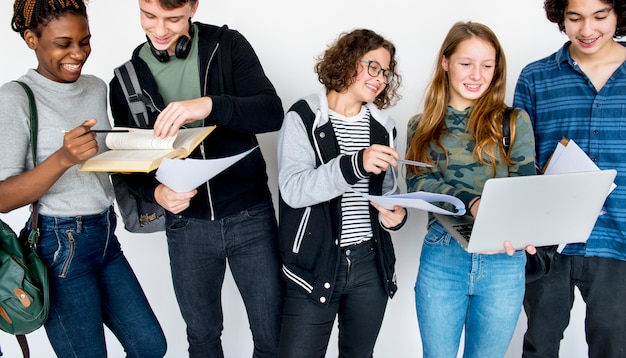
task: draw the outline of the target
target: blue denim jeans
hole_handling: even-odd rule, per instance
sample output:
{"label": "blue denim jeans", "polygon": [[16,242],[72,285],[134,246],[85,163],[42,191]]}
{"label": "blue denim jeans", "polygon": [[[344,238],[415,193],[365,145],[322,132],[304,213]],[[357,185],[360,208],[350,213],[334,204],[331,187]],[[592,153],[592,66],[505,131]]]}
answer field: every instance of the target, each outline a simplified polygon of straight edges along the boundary
{"label": "blue denim jeans", "polygon": [[371,357],[382,322],[388,299],[370,241],[356,246],[342,249],[334,291],[328,305],[324,306],[314,301],[300,289],[289,286],[286,294],[280,341],[280,358],[324,358],[336,316],[338,316],[339,340],[339,358],[366,358]]}
{"label": "blue denim jeans", "polygon": [[465,329],[465,340],[464,357],[501,358],[505,355],[520,315],[524,293],[526,257],[524,251],[516,251],[512,257],[505,254],[471,254],[464,250],[443,228],[439,223],[435,222],[429,228],[422,247],[419,270],[415,287],[417,315],[425,358],[456,358],[463,329]]}
{"label": "blue denim jeans", "polygon": [[39,216],[39,226],[41,233],[38,252],[49,271],[51,306],[45,329],[57,357],[107,357],[104,326],[108,327],[119,340],[128,357],[164,357],[166,350],[166,341],[161,328],[131,268],[122,253],[120,245],[114,233],[116,226],[116,218],[114,210],[110,208],[100,214],[72,217],[61,217]]}
{"label": "blue denim jeans", "polygon": [[167,236],[174,289],[183,318],[186,322],[190,357],[223,357],[220,337],[223,329],[223,318],[221,300],[221,293],[227,261],[246,308],[254,345],[254,357],[276,357],[278,353],[278,343],[284,284],[282,280],[277,238],[277,223],[272,203],[268,202],[216,221],[202,220],[167,214]]}
{"label": "blue denim jeans", "polygon": [[626,311],[624,304],[626,297],[626,262],[607,258],[562,255],[558,254],[548,275],[527,285],[524,307],[528,320],[528,328],[524,337],[523,358],[558,358],[561,339],[570,319],[570,313],[574,300],[574,286],[578,287],[586,306],[585,329],[589,358],[626,358]]}

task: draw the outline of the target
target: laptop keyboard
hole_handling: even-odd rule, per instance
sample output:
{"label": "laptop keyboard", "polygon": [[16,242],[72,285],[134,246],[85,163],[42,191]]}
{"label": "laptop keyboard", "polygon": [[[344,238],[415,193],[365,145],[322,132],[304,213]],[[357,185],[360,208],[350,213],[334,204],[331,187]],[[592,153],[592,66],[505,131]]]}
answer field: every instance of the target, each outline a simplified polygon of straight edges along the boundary
{"label": "laptop keyboard", "polygon": [[454,224],[453,226],[469,243],[472,230],[473,224],[469,223],[464,223],[466,224]]}

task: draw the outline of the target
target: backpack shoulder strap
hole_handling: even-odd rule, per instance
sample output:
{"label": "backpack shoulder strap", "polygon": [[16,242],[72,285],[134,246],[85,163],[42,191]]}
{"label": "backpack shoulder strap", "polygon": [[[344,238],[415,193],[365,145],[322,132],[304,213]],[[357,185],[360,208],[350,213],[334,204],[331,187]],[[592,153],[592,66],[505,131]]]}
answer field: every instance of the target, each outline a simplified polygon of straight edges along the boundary
{"label": "backpack shoulder strap", "polygon": [[122,65],[114,69],[114,73],[119,82],[127,101],[130,110],[133,116],[134,121],[137,127],[149,127],[149,119],[147,110],[146,99],[142,92],[135,69],[131,61],[129,60]]}
{"label": "backpack shoulder strap", "polygon": [[33,160],[33,165],[36,166],[37,164],[36,160],[37,144],[38,123],[37,116],[37,110],[33,93],[29,86],[25,83],[21,81],[15,80],[24,90],[26,93],[29,101],[30,115],[30,124],[31,144],[31,148]]}
{"label": "backpack shoulder strap", "polygon": [[[21,81],[15,80],[24,90],[26,93],[29,101],[30,115],[30,124],[31,146],[33,165],[37,166],[37,159],[36,155],[37,151],[37,144],[38,122],[37,110],[34,95],[30,87],[25,83]],[[23,355],[23,358],[29,358],[30,354],[29,345],[26,336],[23,334],[17,334],[15,335]],[[36,201],[32,204],[31,223],[31,227],[33,228],[37,227],[38,218],[38,202]]]}
{"label": "backpack shoulder strap", "polygon": [[509,154],[511,139],[510,131],[511,115],[515,108],[513,107],[507,107],[503,113],[502,132],[503,132],[502,143],[504,147],[505,153]]}

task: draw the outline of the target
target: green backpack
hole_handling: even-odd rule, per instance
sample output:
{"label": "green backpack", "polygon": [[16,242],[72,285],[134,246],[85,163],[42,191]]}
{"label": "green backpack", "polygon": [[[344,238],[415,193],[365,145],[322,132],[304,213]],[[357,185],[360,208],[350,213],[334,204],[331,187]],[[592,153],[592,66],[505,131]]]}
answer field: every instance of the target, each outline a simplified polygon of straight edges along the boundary
{"label": "green backpack", "polygon": [[41,327],[47,319],[49,302],[47,268],[36,253],[36,242],[38,238],[38,230],[34,230],[21,232],[28,234],[28,238],[18,238],[14,231],[5,223],[0,220],[0,329],[8,333],[16,335],[29,333]]}
{"label": "green backpack", "polygon": [[[30,357],[28,345],[25,335],[41,327],[46,321],[49,310],[49,288],[47,268],[38,255],[36,249],[39,238],[39,231],[37,227],[38,209],[38,202],[34,202],[32,208],[30,229],[24,227],[19,237],[15,233],[7,224],[0,220],[0,329],[10,334],[16,335],[24,357]],[[37,129],[37,114],[34,96],[31,90],[24,82],[15,81],[23,87],[29,99],[30,116],[31,147],[34,167],[36,165]]]}

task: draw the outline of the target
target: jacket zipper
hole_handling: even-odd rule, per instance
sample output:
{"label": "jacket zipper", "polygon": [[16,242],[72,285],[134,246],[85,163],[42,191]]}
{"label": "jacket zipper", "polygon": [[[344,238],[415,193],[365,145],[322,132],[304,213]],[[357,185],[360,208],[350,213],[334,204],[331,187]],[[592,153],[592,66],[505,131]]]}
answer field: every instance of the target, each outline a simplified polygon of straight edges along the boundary
{"label": "jacket zipper", "polygon": [[[209,81],[209,74],[210,66],[216,54],[219,47],[219,41],[215,47],[209,58],[207,66],[205,73],[205,85],[203,89],[203,96],[207,96],[207,89]],[[211,187],[208,180],[205,184],[207,189],[207,198],[210,211],[210,220],[213,221],[215,220],[215,214],[214,205],[212,199]],[[200,146],[201,155],[204,160],[206,160],[206,152],[204,140]],[[218,71],[222,70],[218,68]]]}
{"label": "jacket zipper", "polygon": [[[142,91],[143,95],[149,99],[151,105],[154,109],[155,110],[160,113],[162,112],[162,109],[158,108],[152,96],[144,89],[142,89]],[[146,124],[148,124],[147,122]]]}

